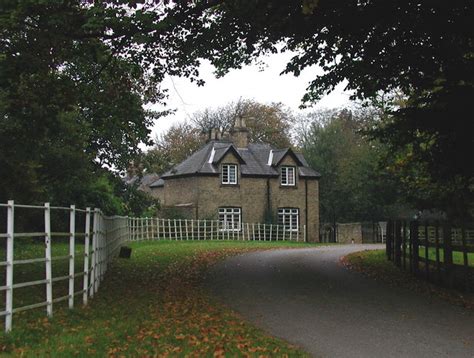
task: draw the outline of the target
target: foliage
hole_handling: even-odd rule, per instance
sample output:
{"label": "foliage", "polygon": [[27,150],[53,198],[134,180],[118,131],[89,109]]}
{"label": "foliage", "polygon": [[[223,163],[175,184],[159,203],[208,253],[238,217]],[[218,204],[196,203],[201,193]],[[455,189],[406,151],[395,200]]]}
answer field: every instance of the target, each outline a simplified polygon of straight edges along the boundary
{"label": "foliage", "polygon": [[[177,36],[172,43],[193,58],[206,58],[215,66],[217,75],[221,76],[231,69],[250,63],[264,53],[275,53],[279,51],[293,51],[294,55],[283,72],[298,75],[304,70],[316,65],[323,69],[309,85],[303,99],[306,104],[313,103],[334,89],[337,84],[347,80],[346,89],[353,91],[353,98],[371,101],[381,93],[399,92],[408,98],[405,108],[394,108],[378,123],[373,135],[389,145],[393,154],[406,164],[404,177],[411,187],[411,192],[422,191],[424,195],[416,202],[422,207],[437,207],[447,211],[450,216],[465,216],[472,209],[473,195],[472,135],[473,129],[470,111],[470,102],[474,95],[473,48],[472,34],[468,30],[472,25],[473,1],[461,0],[452,2],[423,0],[404,2],[393,0],[357,1],[300,0],[300,1],[221,1],[181,3],[170,11],[171,18],[192,10],[186,20],[178,23]],[[423,176],[421,183],[417,178],[421,171]]]}
{"label": "foliage", "polygon": [[160,218],[167,219],[182,219],[180,220],[188,219],[185,212],[184,211],[174,207],[164,207],[160,212]]}
{"label": "foliage", "polygon": [[322,176],[320,180],[320,206],[322,222],[347,221],[381,220],[400,213],[404,201],[399,199],[402,191],[397,182],[390,177],[385,169],[378,165],[387,152],[387,148],[376,141],[371,141],[360,131],[369,125],[377,114],[370,111],[358,108],[351,110],[327,110],[312,112],[302,119],[298,129],[300,146],[305,157],[309,164],[320,172]]}
{"label": "foliage", "polygon": [[232,130],[236,117],[243,117],[249,132],[249,141],[259,143],[267,143],[279,148],[283,148],[290,147],[292,143],[291,130],[294,120],[293,115],[290,110],[281,103],[276,103],[264,104],[248,99],[239,99],[238,101],[229,103],[227,105],[213,109],[207,109],[201,112],[195,113],[192,117],[193,122],[202,132],[206,133],[213,129],[218,129],[223,132]]}
{"label": "foliage", "polygon": [[[86,2],[76,0],[67,2],[28,0],[24,1],[3,1],[0,16],[0,165],[4,174],[0,180],[0,201],[10,198],[32,201],[55,200],[58,204],[72,202],[71,197],[80,196],[90,178],[104,165],[122,170],[137,155],[139,142],[148,143],[149,126],[155,114],[143,110],[143,104],[163,101],[165,93],[158,85],[166,74],[185,76],[201,85],[198,69],[201,59],[208,59],[215,67],[218,76],[249,63],[265,53],[291,51],[295,54],[282,72],[297,75],[316,64],[323,69],[309,85],[303,101],[312,103],[333,90],[335,86],[345,80],[354,97],[370,100],[381,92],[399,91],[408,98],[406,108],[394,108],[388,116],[382,118],[373,134],[391,148],[413,193],[423,191],[422,205],[441,207],[454,215],[464,215],[473,201],[473,168],[470,156],[472,144],[472,122],[468,113],[473,95],[473,44],[470,32],[473,4],[468,0],[450,2],[421,0],[415,1],[377,0],[371,1],[287,0],[276,2],[267,0],[249,1],[222,0],[183,2],[131,2],[127,0]],[[269,141],[266,131],[260,139]],[[69,183],[68,190],[61,190],[64,183]],[[420,170],[424,179],[417,181]]]}
{"label": "foliage", "polygon": [[156,137],[154,147],[141,157],[140,163],[135,165],[139,172],[163,173],[178,164],[205,144],[211,129],[218,129],[224,134],[229,132],[233,127],[236,116],[241,116],[245,119],[249,134],[249,142],[268,143],[277,147],[288,147],[292,145],[291,131],[294,120],[292,113],[280,103],[263,104],[252,100],[241,99],[216,109],[208,109],[193,114],[191,123],[174,124],[163,135]]}
{"label": "foliage", "polygon": [[[304,352],[277,338],[268,337],[262,331],[243,321],[235,314],[211,297],[203,290],[201,282],[208,267],[224,257],[251,250],[284,247],[315,247],[309,244],[261,242],[180,242],[155,241],[130,244],[133,251],[131,260],[118,259],[112,263],[98,293],[86,308],[81,305],[77,296],[75,310],[68,310],[67,301],[55,303],[53,319],[47,320],[44,310],[35,310],[15,315],[13,330],[10,334],[0,334],[0,349],[3,354],[58,357],[78,355],[83,356],[137,356],[176,355],[205,356],[270,355],[307,356]],[[15,295],[15,306],[44,300],[44,287],[32,285],[25,294],[19,289]],[[22,259],[44,255],[44,247],[36,242],[18,246],[24,255],[18,257]],[[18,277],[22,282],[38,276],[40,270],[23,264]],[[68,272],[68,262],[63,260],[55,260],[55,272]],[[57,255],[65,255],[68,251],[68,244],[52,244]],[[55,289],[67,295],[67,281],[55,282]],[[81,288],[79,279],[75,284]],[[81,271],[78,265],[76,272]]]}
{"label": "foliage", "polygon": [[[0,23],[0,114],[2,123],[0,127],[0,164],[3,173],[0,179],[0,201],[11,199],[26,202],[52,201],[56,204],[68,204],[72,202],[83,206],[102,189],[109,190],[102,176],[104,167],[123,169],[138,152],[138,143],[149,143],[149,126],[158,114],[143,109],[143,104],[150,101],[159,101],[163,96],[150,86],[146,69],[133,59],[118,55],[108,42],[92,34],[100,29],[106,16],[95,8],[78,1],[66,2],[32,1],[7,1],[2,3]],[[111,204],[116,210],[120,204]]]}
{"label": "foliage", "polygon": [[146,169],[146,172],[157,173],[162,173],[170,169],[174,166],[178,164],[198,149],[204,144],[205,140],[198,129],[189,123],[179,123],[171,126],[164,134],[156,137],[154,146],[141,157],[140,165],[142,169]]}
{"label": "foliage", "polygon": [[398,178],[402,183],[406,191],[408,199],[415,203],[416,207],[422,209],[439,208],[446,212],[451,219],[468,221],[473,212],[474,194],[474,180],[471,154],[473,141],[472,136],[473,130],[472,121],[466,123],[466,106],[470,98],[474,98],[474,91],[467,89],[461,89],[449,90],[439,89],[435,92],[418,97],[413,96],[404,107],[399,108],[395,114],[389,116],[370,132],[372,136],[387,144],[391,153],[391,157],[387,159],[387,166],[392,175]]}
{"label": "foliage", "polygon": [[[387,92],[398,89],[407,94],[415,92],[431,91],[436,87],[457,83],[467,85],[466,79],[472,80],[472,44],[466,31],[471,26],[472,2],[465,0],[448,3],[441,1],[415,1],[401,3],[395,0],[383,1],[359,1],[287,0],[276,3],[269,1],[253,1],[245,2],[220,0],[178,4],[169,14],[170,18],[188,12],[188,19],[177,24],[176,32],[188,30],[189,34],[178,37],[174,43],[191,55],[208,58],[216,67],[219,75],[247,63],[263,53],[276,52],[280,43],[284,42],[283,51],[292,50],[296,54],[287,65],[285,72],[297,75],[303,70],[316,64],[325,70],[309,86],[305,101],[317,100],[330,91],[346,78],[348,89],[355,91],[355,95],[361,99],[373,97],[380,91]],[[191,7],[195,12],[189,14]]]}
{"label": "foliage", "polygon": [[[138,217],[152,217],[156,215],[160,207],[159,201],[144,191],[139,189],[139,187],[136,183],[132,184],[127,184],[122,180],[115,177],[116,193],[115,195],[121,199],[123,203],[123,208],[122,215],[126,215]],[[116,210],[113,214],[119,214]]]}

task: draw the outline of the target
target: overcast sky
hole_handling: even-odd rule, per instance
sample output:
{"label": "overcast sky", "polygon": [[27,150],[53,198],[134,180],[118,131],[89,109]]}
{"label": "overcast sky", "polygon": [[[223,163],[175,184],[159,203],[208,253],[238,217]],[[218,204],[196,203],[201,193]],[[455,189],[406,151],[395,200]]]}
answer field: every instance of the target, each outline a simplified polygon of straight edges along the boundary
{"label": "overcast sky", "polygon": [[[233,70],[220,79],[216,79],[212,72],[212,66],[208,63],[204,63],[200,68],[200,73],[206,84],[200,87],[185,78],[173,77],[168,77],[163,84],[169,91],[168,108],[174,108],[178,110],[172,115],[158,119],[153,128],[153,138],[157,133],[162,133],[174,123],[187,120],[192,113],[211,107],[218,107],[239,99],[253,99],[262,103],[281,102],[295,111],[298,111],[298,107],[301,103],[301,99],[310,80],[314,79],[316,74],[321,73],[319,67],[312,67],[305,70],[297,77],[290,75],[279,75],[291,57],[291,53],[268,55],[263,58],[266,64],[263,70],[257,65],[247,66],[239,70]],[[314,108],[330,108],[343,106],[349,104],[349,94],[343,91],[344,85],[339,85],[331,94],[324,97]]]}

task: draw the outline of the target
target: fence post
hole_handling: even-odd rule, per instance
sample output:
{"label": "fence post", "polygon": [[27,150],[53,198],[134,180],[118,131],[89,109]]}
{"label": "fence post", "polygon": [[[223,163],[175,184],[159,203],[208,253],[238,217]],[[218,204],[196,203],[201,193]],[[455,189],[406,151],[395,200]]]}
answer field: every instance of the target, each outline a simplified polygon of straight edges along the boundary
{"label": "fence post", "polygon": [[6,299],[5,308],[6,312],[5,321],[5,331],[7,332],[11,331],[12,326],[13,304],[13,272],[14,250],[14,201],[9,199],[7,210],[7,255],[6,259],[7,263],[6,270]]}
{"label": "fence post", "polygon": [[407,252],[406,247],[407,236],[406,229],[407,231],[406,225],[406,221],[403,221],[402,230],[403,230],[402,241],[402,255],[403,265],[403,269],[406,270],[406,256]]}
{"label": "fence post", "polygon": [[392,261],[393,257],[392,256],[392,229],[391,231],[392,224],[392,220],[390,220],[387,222],[386,229],[386,252],[387,260]]}
{"label": "fence post", "polygon": [[145,220],[146,230],[147,240],[151,240],[152,239],[153,231],[153,226],[152,222],[149,217],[146,217]]}
{"label": "fence post", "polygon": [[101,282],[102,274],[103,246],[102,248],[103,240],[102,241],[103,235],[102,231],[103,227],[103,220],[101,212],[99,208],[99,212],[98,214],[99,218],[98,227],[98,235],[97,240],[98,252],[97,261],[98,267],[96,281],[96,288],[95,292],[97,293]]}
{"label": "fence post", "polygon": [[189,236],[188,225],[188,219],[185,219],[185,226],[186,240],[189,240]]}
{"label": "fence post", "polygon": [[85,227],[85,231],[84,254],[84,265],[83,288],[83,305],[87,305],[88,301],[89,281],[89,265],[90,243],[90,219],[91,211],[90,207],[86,207]]}
{"label": "fence post", "polygon": [[464,270],[465,286],[465,290],[468,291],[469,287],[469,267],[468,254],[468,250],[466,238],[466,233],[465,224],[466,223],[462,222],[461,229],[461,238],[462,242],[463,258]]}
{"label": "fence post", "polygon": [[446,275],[447,283],[448,286],[451,287],[453,286],[453,271],[452,273],[453,266],[453,262],[452,247],[451,226],[447,221],[443,226],[443,232],[444,254],[444,263]]}
{"label": "fence post", "polygon": [[50,204],[45,202],[44,216],[45,238],[45,244],[46,282],[46,290],[47,312],[48,317],[52,317],[53,313],[52,282],[52,273],[51,250],[51,231],[50,208]]}
{"label": "fence post", "polygon": [[70,205],[70,231],[69,254],[69,301],[68,299],[69,308],[72,309],[74,305],[74,290],[75,258],[75,216],[76,214],[75,209],[75,205]]}
{"label": "fence post", "polygon": [[419,273],[419,242],[418,238],[419,234],[419,225],[418,221],[412,221],[411,223],[410,234],[410,240],[412,244],[411,261],[412,259],[412,268],[413,272],[415,275]]}
{"label": "fence post", "polygon": [[97,251],[96,247],[97,237],[97,232],[98,220],[97,209],[95,208],[93,212],[94,212],[93,219],[92,242],[92,249],[91,266],[90,289],[89,291],[90,297],[93,297],[95,292],[95,283],[97,267],[96,265],[97,257]]}
{"label": "fence post", "polygon": [[133,217],[131,218],[130,219],[130,241],[135,241],[135,220],[137,220]]}
{"label": "fence post", "polygon": [[394,235],[395,241],[395,256],[394,260],[395,264],[397,267],[401,267],[401,224],[400,220],[396,220],[395,223],[394,227],[395,231]]}
{"label": "fence post", "polygon": [[439,281],[441,277],[441,273],[440,256],[439,234],[439,223],[437,220],[435,223],[435,243],[436,271],[437,280]]}
{"label": "fence post", "polygon": [[429,267],[429,240],[428,223],[426,220],[424,223],[424,227],[425,245],[425,270],[426,278],[428,281],[430,276]]}

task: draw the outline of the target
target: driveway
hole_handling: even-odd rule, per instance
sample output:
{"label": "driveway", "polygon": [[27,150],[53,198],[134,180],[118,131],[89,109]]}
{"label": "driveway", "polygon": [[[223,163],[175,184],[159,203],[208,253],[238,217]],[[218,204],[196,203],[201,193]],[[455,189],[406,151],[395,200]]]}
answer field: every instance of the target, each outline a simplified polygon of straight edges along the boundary
{"label": "driveway", "polygon": [[250,253],[230,258],[215,266],[207,279],[207,286],[223,302],[238,312],[246,319],[273,335],[299,346],[314,356],[331,357],[474,357],[474,312],[451,305],[437,298],[419,294],[372,280],[345,268],[339,262],[340,257],[352,252],[368,249],[383,248],[379,245],[345,245],[303,249],[276,250]]}

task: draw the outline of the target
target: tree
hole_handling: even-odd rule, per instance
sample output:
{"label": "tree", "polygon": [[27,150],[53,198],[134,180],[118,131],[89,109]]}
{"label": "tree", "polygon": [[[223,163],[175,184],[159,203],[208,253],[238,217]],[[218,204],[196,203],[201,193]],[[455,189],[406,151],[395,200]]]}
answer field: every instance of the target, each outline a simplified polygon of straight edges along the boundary
{"label": "tree", "polygon": [[[171,43],[194,58],[207,58],[215,67],[218,75],[251,62],[263,53],[276,53],[283,42],[283,51],[293,51],[295,55],[282,72],[297,75],[303,70],[316,64],[325,71],[311,82],[303,99],[308,105],[333,90],[336,85],[346,80],[348,89],[354,92],[353,98],[372,101],[378,94],[399,91],[408,97],[407,106],[403,108],[393,108],[379,123],[373,135],[389,145],[396,154],[401,155],[408,150],[415,159],[412,163],[423,166],[427,181],[446,191],[440,200],[432,200],[430,204],[460,215],[465,214],[473,201],[473,167],[471,158],[473,125],[470,113],[470,102],[474,95],[474,63],[471,24],[474,7],[473,1],[461,0],[452,2],[419,0],[402,2],[394,0],[356,1],[303,0],[299,1],[286,0],[278,2],[257,0],[244,2],[223,1],[183,3],[170,10],[169,17],[174,18],[186,11],[195,10],[185,21],[178,23],[176,33],[181,34]],[[460,210],[455,211],[449,198],[454,196],[460,200],[454,206]],[[419,168],[411,167],[411,172],[415,174]],[[203,8],[204,3],[213,8]]]}
{"label": "tree", "polygon": [[321,173],[320,186],[320,205],[322,222],[341,222],[383,220],[400,213],[404,203],[400,199],[402,191],[397,181],[392,179],[379,164],[386,153],[387,148],[363,135],[362,130],[373,121],[373,117],[376,113],[355,108],[351,110],[325,110],[308,113],[297,130],[300,139],[299,144],[305,157],[310,165]]}
{"label": "tree", "polygon": [[162,135],[156,137],[154,146],[142,156],[141,163],[141,167],[150,173],[157,173],[161,174],[170,169],[175,165],[178,164],[198,149],[204,144],[205,140],[200,130],[191,124],[186,123],[176,124],[172,126]]}
{"label": "tree", "polygon": [[236,116],[243,116],[246,120],[246,125],[249,130],[249,138],[250,142],[267,143],[281,148],[292,146],[291,136],[294,118],[292,113],[280,103],[263,104],[252,100],[241,99],[215,109],[208,109],[192,114],[192,122],[173,125],[163,135],[156,137],[154,147],[142,156],[140,163],[135,164],[147,173],[162,173],[168,170],[185,159],[205,144],[211,129],[218,129],[222,132],[229,132],[234,124]]}
{"label": "tree", "polygon": [[[13,194],[27,198],[48,197],[53,191],[58,198],[63,194],[53,185],[57,180],[74,181],[74,172],[62,176],[53,165],[61,160],[74,161],[97,167],[97,160],[100,164],[122,167],[136,154],[137,143],[148,141],[148,129],[152,116],[142,109],[144,103],[162,101],[165,94],[158,86],[166,74],[186,76],[200,84],[198,67],[202,58],[210,60],[219,76],[254,60],[262,54],[289,50],[296,53],[283,72],[297,75],[304,69],[316,64],[325,70],[311,82],[304,97],[306,103],[313,103],[344,80],[357,98],[371,100],[380,92],[400,91],[410,99],[406,108],[392,110],[373,133],[400,154],[410,150],[417,163],[422,163],[428,179],[440,187],[459,191],[456,196],[462,201],[455,207],[466,208],[472,200],[472,122],[469,115],[470,102],[474,95],[473,41],[471,28],[473,4],[470,0],[436,1],[421,0],[415,1],[378,0],[368,1],[299,0],[269,1],[202,0],[189,2],[132,2],[128,0],[85,2],[79,0],[64,2],[28,0],[24,1],[3,1],[0,16],[0,111],[2,122],[0,137],[0,165],[9,175],[0,182],[2,200]],[[450,202],[442,199],[441,206],[447,208]]]}
{"label": "tree", "polygon": [[275,103],[265,104],[249,99],[239,99],[239,100],[213,110],[209,109],[194,114],[192,118],[193,122],[201,131],[205,133],[214,128],[220,129],[222,131],[228,131],[233,127],[235,119],[238,116],[245,118],[247,127],[249,130],[249,141],[259,143],[267,143],[280,148],[290,147],[292,144],[291,132],[294,119],[292,112],[281,103]]}
{"label": "tree", "polygon": [[87,195],[98,187],[104,188],[104,168],[123,169],[138,152],[138,143],[149,143],[149,128],[154,118],[161,114],[143,110],[143,103],[159,100],[161,95],[148,86],[146,69],[141,68],[140,64],[115,53],[111,46],[96,36],[91,36],[96,29],[95,16],[94,9],[78,1],[67,2],[7,1],[2,4],[0,23],[1,38],[0,43],[0,165],[2,172],[0,179],[0,202],[10,199],[28,202],[51,201],[58,204],[90,205],[93,195]]}

